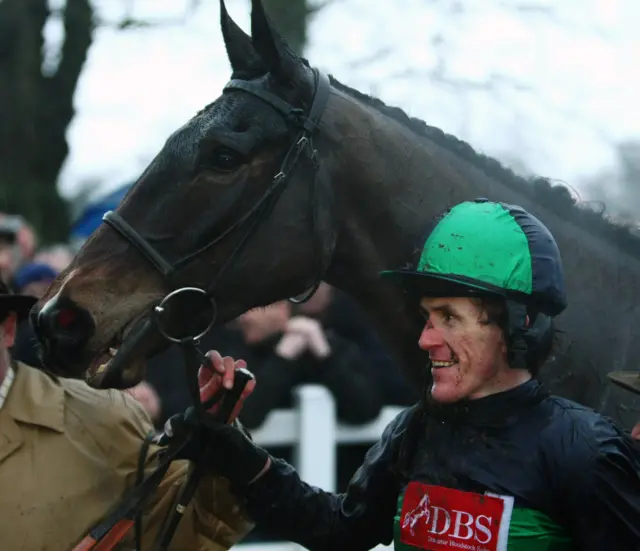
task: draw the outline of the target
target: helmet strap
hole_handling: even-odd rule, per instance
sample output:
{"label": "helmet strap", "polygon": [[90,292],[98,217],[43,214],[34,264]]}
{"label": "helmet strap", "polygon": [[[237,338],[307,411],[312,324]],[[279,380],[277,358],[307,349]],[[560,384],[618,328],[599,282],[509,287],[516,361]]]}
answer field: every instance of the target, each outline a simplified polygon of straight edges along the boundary
{"label": "helmet strap", "polygon": [[530,370],[537,363],[538,355],[545,344],[553,337],[553,325],[550,317],[520,303],[507,299],[506,304],[508,319],[508,335],[509,365],[514,368]]}

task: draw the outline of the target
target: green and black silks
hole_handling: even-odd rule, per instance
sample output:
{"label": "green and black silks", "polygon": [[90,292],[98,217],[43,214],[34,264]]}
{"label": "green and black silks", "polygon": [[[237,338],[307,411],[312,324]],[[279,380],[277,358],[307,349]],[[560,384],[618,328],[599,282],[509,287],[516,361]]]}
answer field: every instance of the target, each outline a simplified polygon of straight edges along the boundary
{"label": "green and black silks", "polygon": [[333,494],[302,482],[292,466],[275,459],[270,470],[249,487],[246,502],[249,516],[276,538],[297,542],[312,551],[363,551],[394,542],[396,551],[459,549],[479,551],[574,551],[636,551],[640,546],[640,446],[601,415],[568,400],[547,395],[534,379],[510,391],[425,412],[419,423],[415,452],[402,470],[397,469],[397,454],[412,418],[422,413],[416,408],[407,409],[388,425],[380,441],[370,449],[361,468],[355,473],[346,494]]}

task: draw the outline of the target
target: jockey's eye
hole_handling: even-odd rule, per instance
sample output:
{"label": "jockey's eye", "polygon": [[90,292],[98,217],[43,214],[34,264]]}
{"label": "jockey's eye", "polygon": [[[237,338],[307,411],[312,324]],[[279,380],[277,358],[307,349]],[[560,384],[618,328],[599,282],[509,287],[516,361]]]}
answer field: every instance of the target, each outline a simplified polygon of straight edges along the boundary
{"label": "jockey's eye", "polygon": [[220,172],[232,172],[241,166],[244,162],[244,157],[239,153],[225,146],[222,146],[215,149],[212,153],[208,163],[209,167]]}

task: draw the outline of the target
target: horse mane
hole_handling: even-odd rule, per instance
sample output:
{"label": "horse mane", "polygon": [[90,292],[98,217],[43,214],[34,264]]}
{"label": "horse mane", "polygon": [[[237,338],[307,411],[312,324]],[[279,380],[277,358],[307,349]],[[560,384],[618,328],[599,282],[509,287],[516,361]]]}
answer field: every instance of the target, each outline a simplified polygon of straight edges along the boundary
{"label": "horse mane", "polygon": [[402,124],[417,134],[430,140],[472,164],[489,176],[497,179],[512,188],[526,193],[547,209],[585,229],[591,234],[608,240],[633,257],[640,259],[640,237],[634,234],[629,225],[614,222],[604,214],[605,208],[598,212],[590,208],[584,208],[571,194],[567,186],[561,185],[553,185],[550,179],[538,176],[528,179],[518,175],[495,159],[477,152],[467,143],[458,138],[405,113],[401,108],[389,106],[379,99],[344,85],[330,75],[330,81],[334,87]]}

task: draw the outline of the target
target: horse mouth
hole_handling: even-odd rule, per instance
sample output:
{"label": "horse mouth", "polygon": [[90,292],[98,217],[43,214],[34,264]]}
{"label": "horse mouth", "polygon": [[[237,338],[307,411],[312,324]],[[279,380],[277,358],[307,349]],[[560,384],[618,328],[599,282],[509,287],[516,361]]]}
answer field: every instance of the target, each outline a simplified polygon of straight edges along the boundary
{"label": "horse mouth", "polygon": [[118,352],[118,347],[110,347],[108,351],[98,354],[85,371],[84,376],[85,382],[93,388],[98,389],[114,388],[121,389],[129,388],[136,385],[141,382],[146,371],[146,357],[140,357],[127,360],[128,365],[122,372],[119,378],[119,382],[115,384],[107,384],[107,375],[111,372],[112,364],[116,359]]}
{"label": "horse mouth", "polygon": [[156,335],[150,328],[148,316],[142,315],[127,323],[102,349],[90,362],[84,373],[85,382],[90,386],[97,389],[104,389],[108,388],[125,389],[136,385],[141,382],[146,372],[146,363],[148,358],[162,349],[161,342],[151,342]]}

